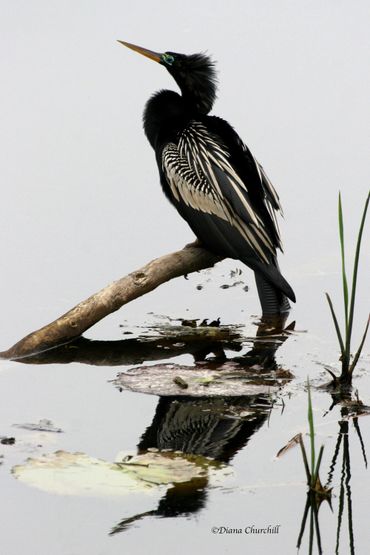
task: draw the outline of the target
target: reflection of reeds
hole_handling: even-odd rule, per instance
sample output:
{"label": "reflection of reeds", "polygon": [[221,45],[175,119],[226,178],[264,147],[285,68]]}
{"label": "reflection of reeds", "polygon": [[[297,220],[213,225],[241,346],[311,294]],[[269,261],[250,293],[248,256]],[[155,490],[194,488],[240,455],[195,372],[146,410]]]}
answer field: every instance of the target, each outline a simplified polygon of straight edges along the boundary
{"label": "reflection of reeds", "polygon": [[321,446],[316,460],[315,441],[315,434],[310,385],[308,380],[307,384],[308,394],[308,415],[310,442],[310,464],[309,464],[306,450],[301,433],[299,436],[299,440],[309,489],[307,493],[307,498],[296,548],[300,548],[308,516],[310,513],[309,554],[311,554],[313,549],[314,536],[316,535],[318,554],[322,553],[320,529],[318,515],[319,508],[323,500],[327,499],[330,505],[331,493],[331,489],[322,486],[319,475],[320,466],[321,464],[324,446]]}
{"label": "reflection of reeds", "polygon": [[345,502],[347,499],[347,512],[349,543],[349,554],[354,555],[355,551],[354,542],[353,512],[352,507],[352,492],[350,483],[351,479],[350,450],[349,440],[350,434],[349,422],[352,419],[354,429],[359,440],[360,446],[365,468],[367,468],[367,459],[364,442],[362,436],[358,420],[358,417],[365,414],[369,414],[369,407],[365,406],[360,400],[357,391],[354,398],[350,395],[347,388],[343,390],[335,393],[332,407],[338,403],[342,403],[341,412],[341,419],[339,422],[339,432],[326,484],[326,489],[331,485],[338,458],[342,447],[342,463],[340,475],[340,486],[338,508],[338,515],[336,535],[336,544],[335,553],[338,554],[345,506]]}
{"label": "reflection of reeds", "polygon": [[311,393],[309,380],[307,381],[308,399],[308,420],[309,424],[310,446],[310,466],[309,466],[307,454],[301,433],[299,436],[299,441],[306,473],[307,480],[307,484],[311,490],[315,491],[319,477],[319,471],[321,463],[324,446],[323,445],[320,448],[318,457],[316,461],[315,444],[315,435],[312,405]]}
{"label": "reflection of reeds", "polygon": [[[341,352],[342,371],[339,379],[341,383],[350,383],[352,378],[353,371],[358,361],[365,340],[369,325],[370,317],[368,319],[363,336],[358,349],[351,363],[351,341],[354,319],[354,310],[356,293],[357,279],[361,245],[363,231],[370,197],[370,192],[368,195],[365,204],[358,234],[352,280],[352,288],[349,292],[345,263],[344,231],[342,205],[340,192],[339,194],[338,211],[339,230],[341,253],[341,261],[343,289],[344,311],[345,322],[344,327],[344,332],[342,333],[339,326],[338,319],[334,310],[332,301],[328,293],[326,294],[334,324]],[[330,372],[335,382],[337,381],[337,377],[331,372]]]}
{"label": "reflection of reeds", "polygon": [[[342,419],[339,423],[340,428],[334,454],[331,465],[326,487],[330,486],[332,479],[341,445],[343,448],[343,454],[340,481],[340,486],[338,510],[338,516],[336,536],[336,545],[335,554],[339,553],[340,534],[342,526],[345,502],[345,498],[347,498],[348,520],[349,546],[349,552],[354,555],[355,551],[354,544],[354,535],[352,511],[352,495],[350,483],[351,477],[350,459],[349,438],[349,420],[348,422],[349,410],[344,406],[341,411]],[[367,461],[357,416],[353,418],[354,427],[359,438],[365,465],[367,467]]]}
{"label": "reflection of reeds", "polygon": [[312,555],[314,542],[316,535],[317,550],[319,554],[323,553],[322,549],[319,522],[319,509],[322,501],[327,500],[332,510],[331,497],[333,476],[341,453],[342,457],[338,510],[335,545],[335,554],[339,554],[341,534],[346,513],[345,509],[347,504],[347,520],[349,540],[348,553],[354,555],[355,549],[351,481],[351,473],[349,439],[349,422],[352,418],[355,431],[358,437],[365,466],[367,469],[367,459],[365,448],[358,421],[358,416],[370,413],[369,407],[365,406],[360,400],[357,392],[353,400],[347,387],[343,386],[342,390],[337,390],[333,397],[333,403],[329,411],[338,403],[342,403],[341,418],[339,422],[339,432],[330,466],[326,485],[322,485],[319,476],[319,472],[323,447],[321,448],[316,462],[315,457],[314,428],[310,387],[308,382],[308,415],[311,445],[311,466],[309,465],[308,458],[301,434],[296,435],[279,453],[278,457],[294,444],[300,443],[307,479],[308,489],[304,511],[297,543],[298,550],[301,545],[306,526],[309,519],[309,548],[308,553]]}
{"label": "reflection of reeds", "polygon": [[348,421],[343,421],[339,423],[340,425],[340,437],[343,437],[343,457],[341,473],[340,488],[338,514],[338,518],[336,540],[336,553],[339,553],[339,548],[340,534],[344,509],[344,497],[346,492],[348,508],[348,520],[349,542],[350,551],[351,555],[354,554],[354,537],[353,530],[352,507],[352,500],[350,482],[351,475],[350,468],[349,437],[348,439]]}

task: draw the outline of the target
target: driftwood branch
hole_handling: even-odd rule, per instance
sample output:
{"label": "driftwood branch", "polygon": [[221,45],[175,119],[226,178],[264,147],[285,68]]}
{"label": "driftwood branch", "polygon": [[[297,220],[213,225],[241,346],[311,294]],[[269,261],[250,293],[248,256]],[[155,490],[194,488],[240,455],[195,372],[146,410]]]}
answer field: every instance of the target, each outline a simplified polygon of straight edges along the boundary
{"label": "driftwood branch", "polygon": [[33,332],[22,339],[5,352],[0,353],[1,357],[9,359],[21,358],[35,354],[69,342],[78,337],[99,321],[131,301],[153,290],[162,284],[174,278],[210,267],[222,259],[193,243],[178,251],[165,255],[150,262],[143,267],[118,280],[81,302],[69,311],[54,321],[38,330]]}

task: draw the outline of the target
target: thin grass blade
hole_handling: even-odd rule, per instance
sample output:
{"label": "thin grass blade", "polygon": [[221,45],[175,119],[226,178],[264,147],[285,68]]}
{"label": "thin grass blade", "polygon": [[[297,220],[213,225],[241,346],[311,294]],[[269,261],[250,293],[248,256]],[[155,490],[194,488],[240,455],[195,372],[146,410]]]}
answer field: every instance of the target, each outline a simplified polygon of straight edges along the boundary
{"label": "thin grass blade", "polygon": [[341,197],[341,193],[339,191],[338,208],[339,234],[340,238],[341,254],[342,270],[343,292],[344,303],[345,319],[345,323],[346,335],[348,328],[348,285],[345,267],[345,259],[344,236],[344,230],[343,217]]}
{"label": "thin grass blade", "polygon": [[317,461],[313,478],[314,485],[316,486],[317,480],[318,479],[321,462],[324,448],[323,444],[320,448],[320,449]]}
{"label": "thin grass blade", "polygon": [[345,354],[345,351],[344,344],[340,330],[340,329],[333,306],[331,299],[328,293],[325,293],[326,297],[328,301],[331,313],[333,320],[339,343],[342,356],[342,358]]}
{"label": "thin grass blade", "polygon": [[310,486],[312,480],[310,471],[306,452],[302,437],[302,434],[299,434],[299,443],[301,448],[302,456],[306,473],[307,481],[307,485]]}
{"label": "thin grass blade", "polygon": [[367,213],[370,197],[370,192],[369,192],[366,200],[363,213],[358,235],[355,258],[354,263],[352,283],[351,299],[350,304],[349,312],[348,325],[346,336],[346,344],[345,349],[346,353],[350,354],[350,346],[352,331],[354,311],[356,293],[357,279],[358,270],[360,253],[363,231]]}
{"label": "thin grass blade", "polygon": [[365,329],[363,336],[358,349],[356,353],[349,369],[349,373],[352,374],[355,367],[361,354],[362,350],[367,334],[369,328],[370,320],[370,316],[369,316]]}

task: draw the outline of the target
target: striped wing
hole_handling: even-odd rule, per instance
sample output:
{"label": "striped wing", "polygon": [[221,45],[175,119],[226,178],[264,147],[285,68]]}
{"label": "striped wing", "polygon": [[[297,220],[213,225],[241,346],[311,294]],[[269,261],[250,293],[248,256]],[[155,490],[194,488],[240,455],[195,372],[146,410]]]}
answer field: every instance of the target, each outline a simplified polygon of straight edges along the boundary
{"label": "striped wing", "polygon": [[[170,143],[165,146],[162,153],[162,167],[175,201],[183,203],[197,211],[218,217],[227,222],[236,229],[262,262],[269,264],[268,254],[275,254],[275,247],[260,216],[253,208],[247,186],[241,179],[230,163],[230,155],[226,147],[221,140],[210,132],[203,123],[193,121],[181,134],[178,144]],[[262,167],[255,161],[257,171],[260,178],[266,206],[274,222],[276,222],[275,210],[280,208],[279,199],[272,185],[265,174]],[[277,222],[275,231],[278,237]]]}

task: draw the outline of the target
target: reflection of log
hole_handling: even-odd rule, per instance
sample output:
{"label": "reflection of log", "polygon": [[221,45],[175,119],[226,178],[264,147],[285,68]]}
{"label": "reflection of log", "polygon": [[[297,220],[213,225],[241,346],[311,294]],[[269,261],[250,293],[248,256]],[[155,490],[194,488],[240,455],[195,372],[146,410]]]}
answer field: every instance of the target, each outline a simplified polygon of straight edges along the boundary
{"label": "reflection of log", "polygon": [[201,355],[203,359],[210,353],[217,353],[224,349],[238,352],[242,350],[241,342],[236,341],[238,334],[232,332],[221,334],[217,337],[213,338],[204,333],[187,337],[184,327],[184,334],[171,337],[162,336],[150,338],[134,338],[115,341],[105,341],[91,340],[84,337],[80,337],[69,343],[31,356],[22,357],[19,362],[27,364],[65,364],[76,362],[98,366],[117,366],[142,364],[146,361],[159,361],[186,354],[192,354],[198,361]]}
{"label": "reflection of log", "polygon": [[151,291],[160,285],[174,278],[194,272],[212,266],[221,259],[213,254],[194,243],[179,251],[165,255],[148,263],[147,265],[116,281],[77,305],[65,314],[53,322],[23,338],[7,351],[0,353],[1,357],[16,359],[34,354],[68,342],[80,335],[103,318],[133,300]]}

